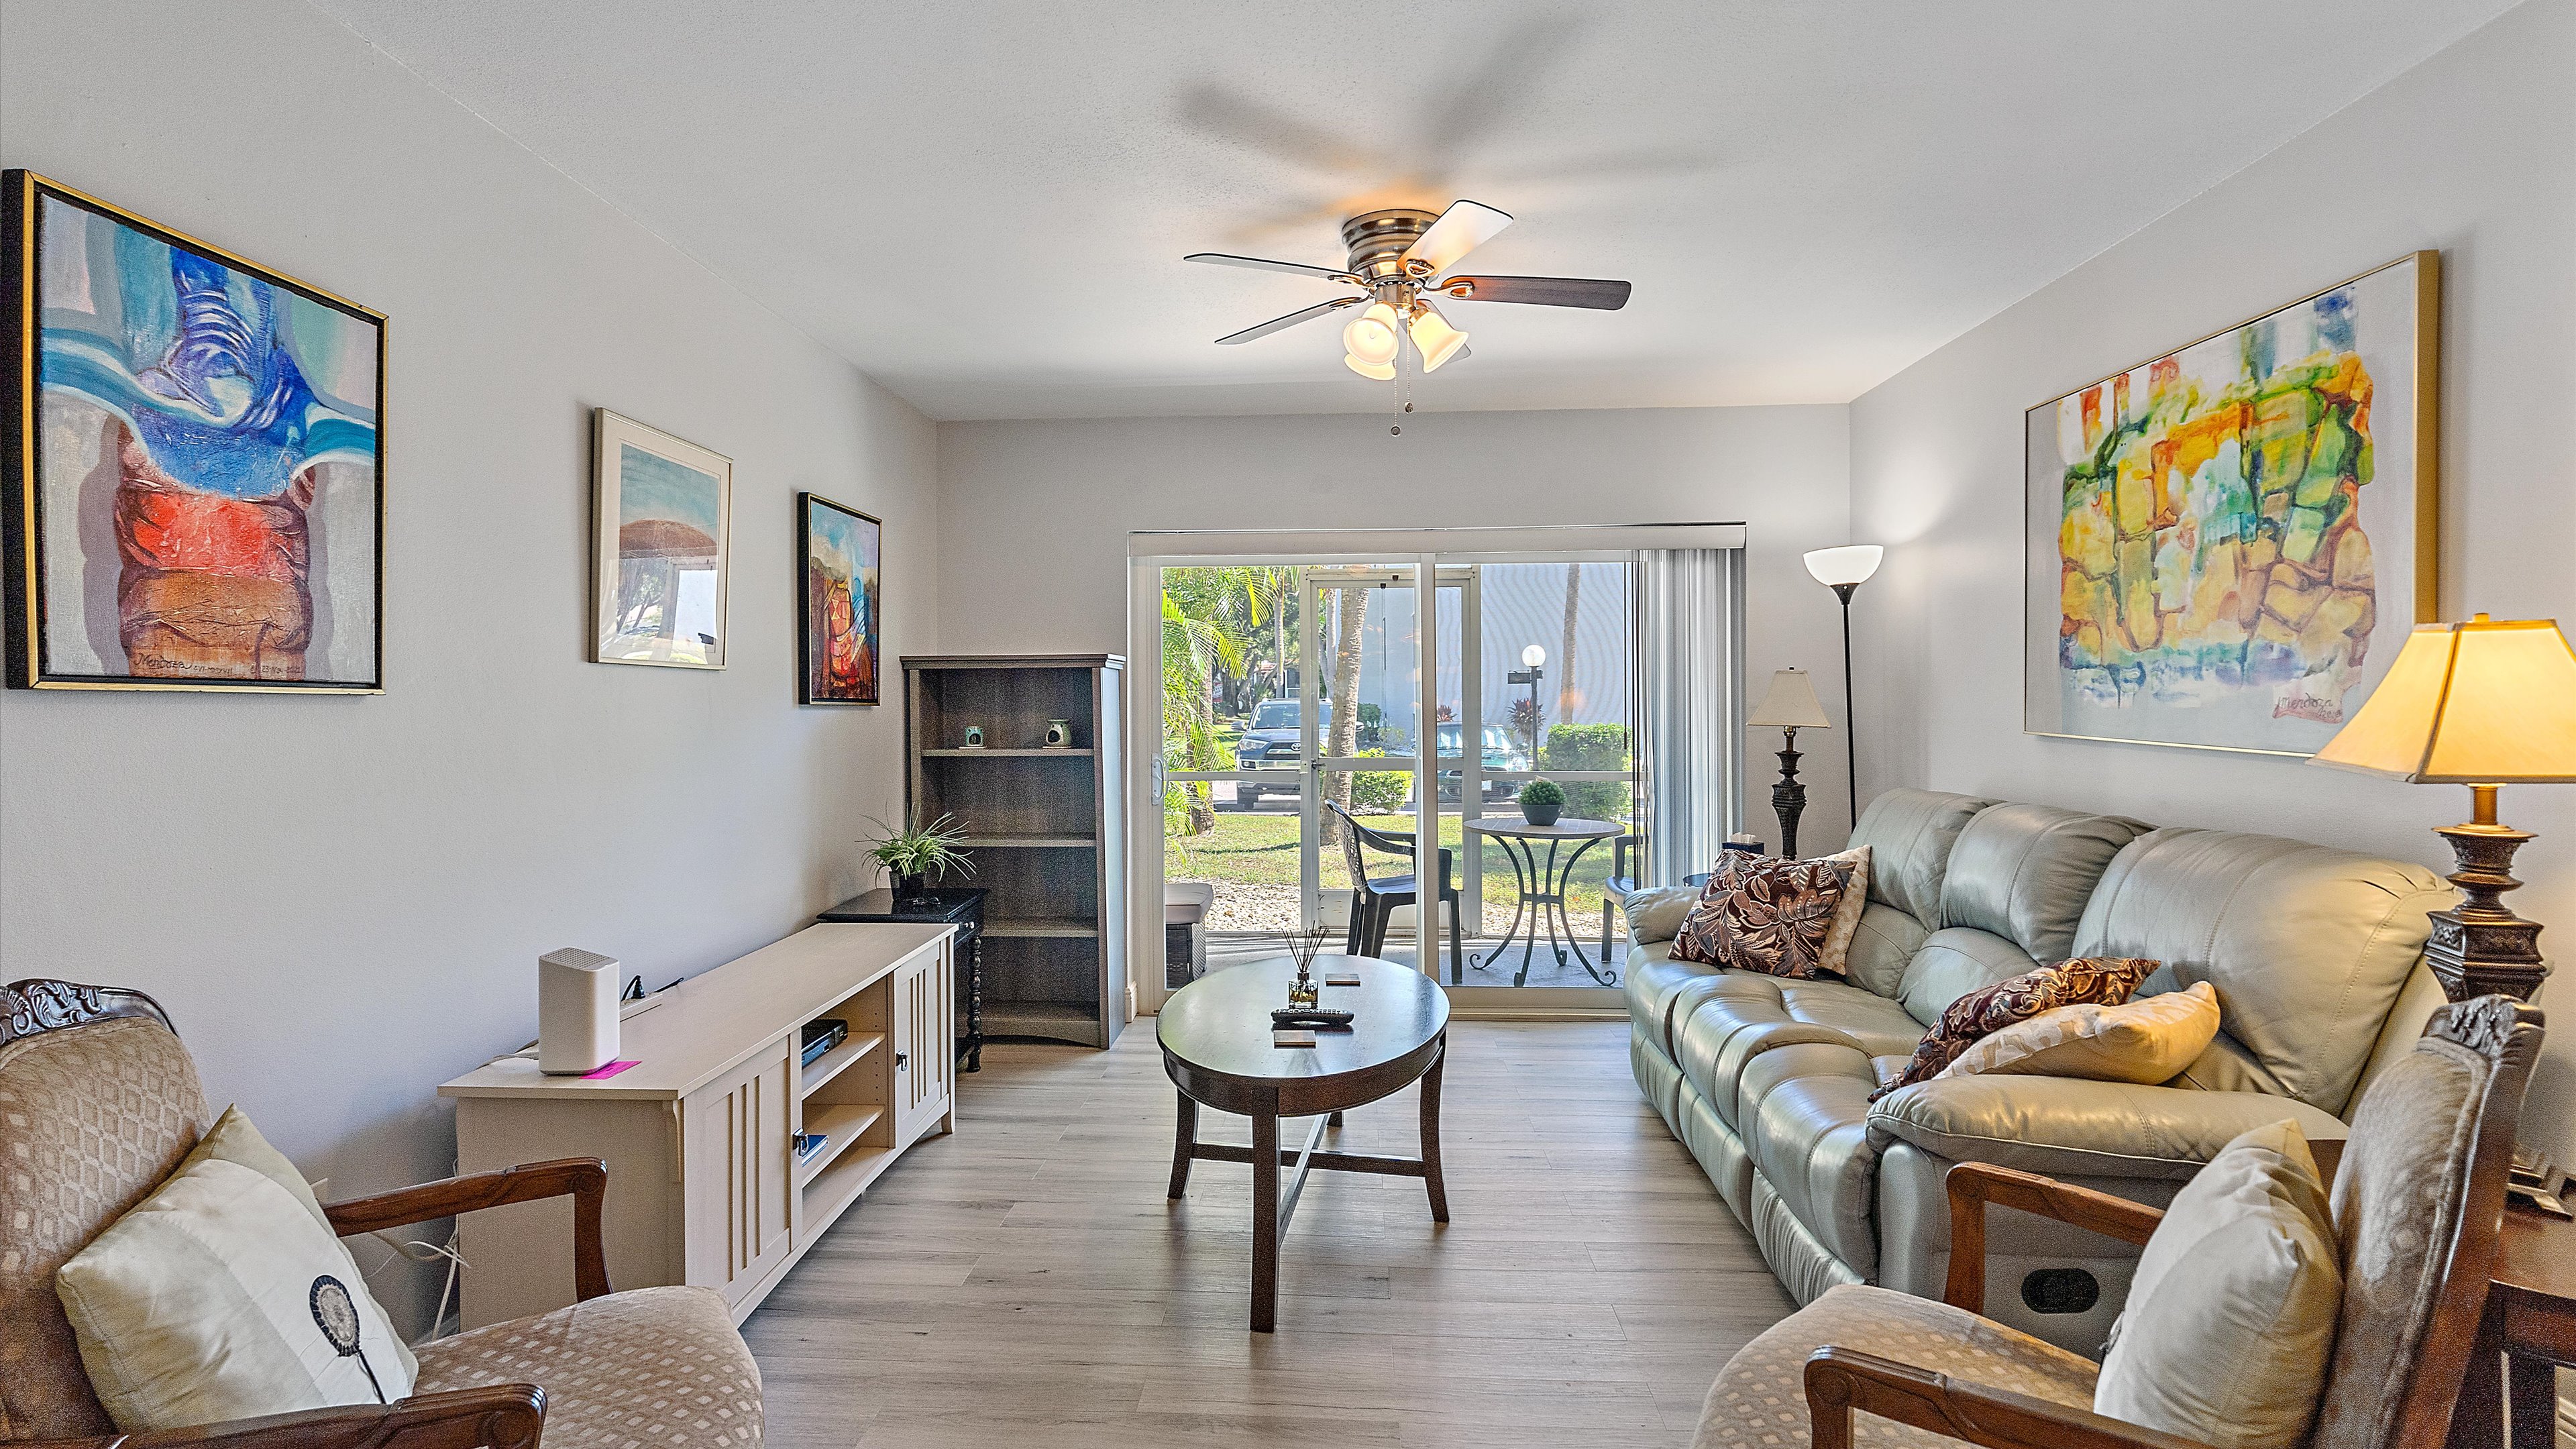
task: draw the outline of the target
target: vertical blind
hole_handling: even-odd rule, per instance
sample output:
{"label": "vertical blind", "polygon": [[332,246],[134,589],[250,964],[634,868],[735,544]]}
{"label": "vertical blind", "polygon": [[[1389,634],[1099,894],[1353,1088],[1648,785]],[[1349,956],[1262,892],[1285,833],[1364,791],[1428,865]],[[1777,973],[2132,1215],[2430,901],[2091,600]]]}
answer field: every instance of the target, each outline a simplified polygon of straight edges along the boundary
{"label": "vertical blind", "polygon": [[1740,548],[1640,549],[1637,557],[1635,702],[1636,756],[1641,777],[1640,828],[1647,844],[1642,883],[1673,884],[1689,874],[1709,869],[1723,842],[1741,824],[1745,703],[1742,690],[1744,557]]}

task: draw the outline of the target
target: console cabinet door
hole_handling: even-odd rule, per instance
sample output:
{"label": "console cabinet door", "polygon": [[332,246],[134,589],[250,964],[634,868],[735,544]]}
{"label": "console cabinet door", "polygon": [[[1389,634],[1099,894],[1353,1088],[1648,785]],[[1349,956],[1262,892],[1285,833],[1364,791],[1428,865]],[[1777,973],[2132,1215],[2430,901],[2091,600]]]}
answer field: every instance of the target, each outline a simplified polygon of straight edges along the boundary
{"label": "console cabinet door", "polygon": [[955,1052],[952,1019],[953,972],[950,949],[943,947],[899,968],[894,977],[894,1047],[897,1053],[894,1083],[896,1145],[908,1144],[920,1135],[929,1121],[945,1114],[949,1106]]}
{"label": "console cabinet door", "polygon": [[738,1304],[788,1257],[792,1244],[791,1121],[798,1075],[792,1034],[687,1099],[684,1152],[687,1282],[718,1289],[729,1304]]}

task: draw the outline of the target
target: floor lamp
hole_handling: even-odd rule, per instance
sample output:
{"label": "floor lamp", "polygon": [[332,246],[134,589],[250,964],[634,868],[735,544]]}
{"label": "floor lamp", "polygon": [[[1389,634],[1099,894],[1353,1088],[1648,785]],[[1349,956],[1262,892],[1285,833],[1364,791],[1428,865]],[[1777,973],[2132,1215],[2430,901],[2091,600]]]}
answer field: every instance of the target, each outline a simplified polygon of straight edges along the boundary
{"label": "floor lamp", "polygon": [[1846,712],[1847,786],[1852,825],[1856,827],[1858,812],[1856,768],[1856,717],[1852,697],[1853,682],[1850,634],[1850,602],[1854,591],[1876,573],[1885,552],[1880,545],[1854,545],[1810,551],[1803,556],[1807,569],[1816,580],[1832,588],[1841,601]]}

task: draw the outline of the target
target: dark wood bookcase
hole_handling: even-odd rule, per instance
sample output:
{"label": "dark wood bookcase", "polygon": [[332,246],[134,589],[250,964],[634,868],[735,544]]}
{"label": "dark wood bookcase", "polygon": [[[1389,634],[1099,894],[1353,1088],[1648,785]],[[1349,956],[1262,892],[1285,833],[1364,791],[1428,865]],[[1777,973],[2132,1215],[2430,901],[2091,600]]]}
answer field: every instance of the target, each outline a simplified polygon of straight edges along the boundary
{"label": "dark wood bookcase", "polygon": [[[905,656],[907,809],[916,823],[951,814],[965,835],[975,873],[970,883],[988,890],[984,936],[984,1031],[987,1039],[1030,1038],[1106,1047],[1115,1039],[1126,1017],[1127,910],[1124,854],[1128,847],[1122,730],[1124,659],[1115,655]],[[1073,739],[1061,748],[1042,744],[1053,719],[1067,720]],[[968,726],[981,727],[983,747],[965,747]]]}

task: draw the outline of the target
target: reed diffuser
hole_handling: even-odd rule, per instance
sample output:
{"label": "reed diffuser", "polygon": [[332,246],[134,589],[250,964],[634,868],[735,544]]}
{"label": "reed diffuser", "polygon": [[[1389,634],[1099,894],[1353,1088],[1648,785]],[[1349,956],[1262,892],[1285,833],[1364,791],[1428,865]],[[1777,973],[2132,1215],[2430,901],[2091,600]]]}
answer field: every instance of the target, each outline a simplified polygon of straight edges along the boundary
{"label": "reed diffuser", "polygon": [[1310,973],[1311,963],[1331,933],[1325,926],[1280,932],[1279,936],[1298,972],[1290,987],[1289,995],[1291,1006],[1299,1008],[1314,1008],[1320,1000],[1320,987]]}

